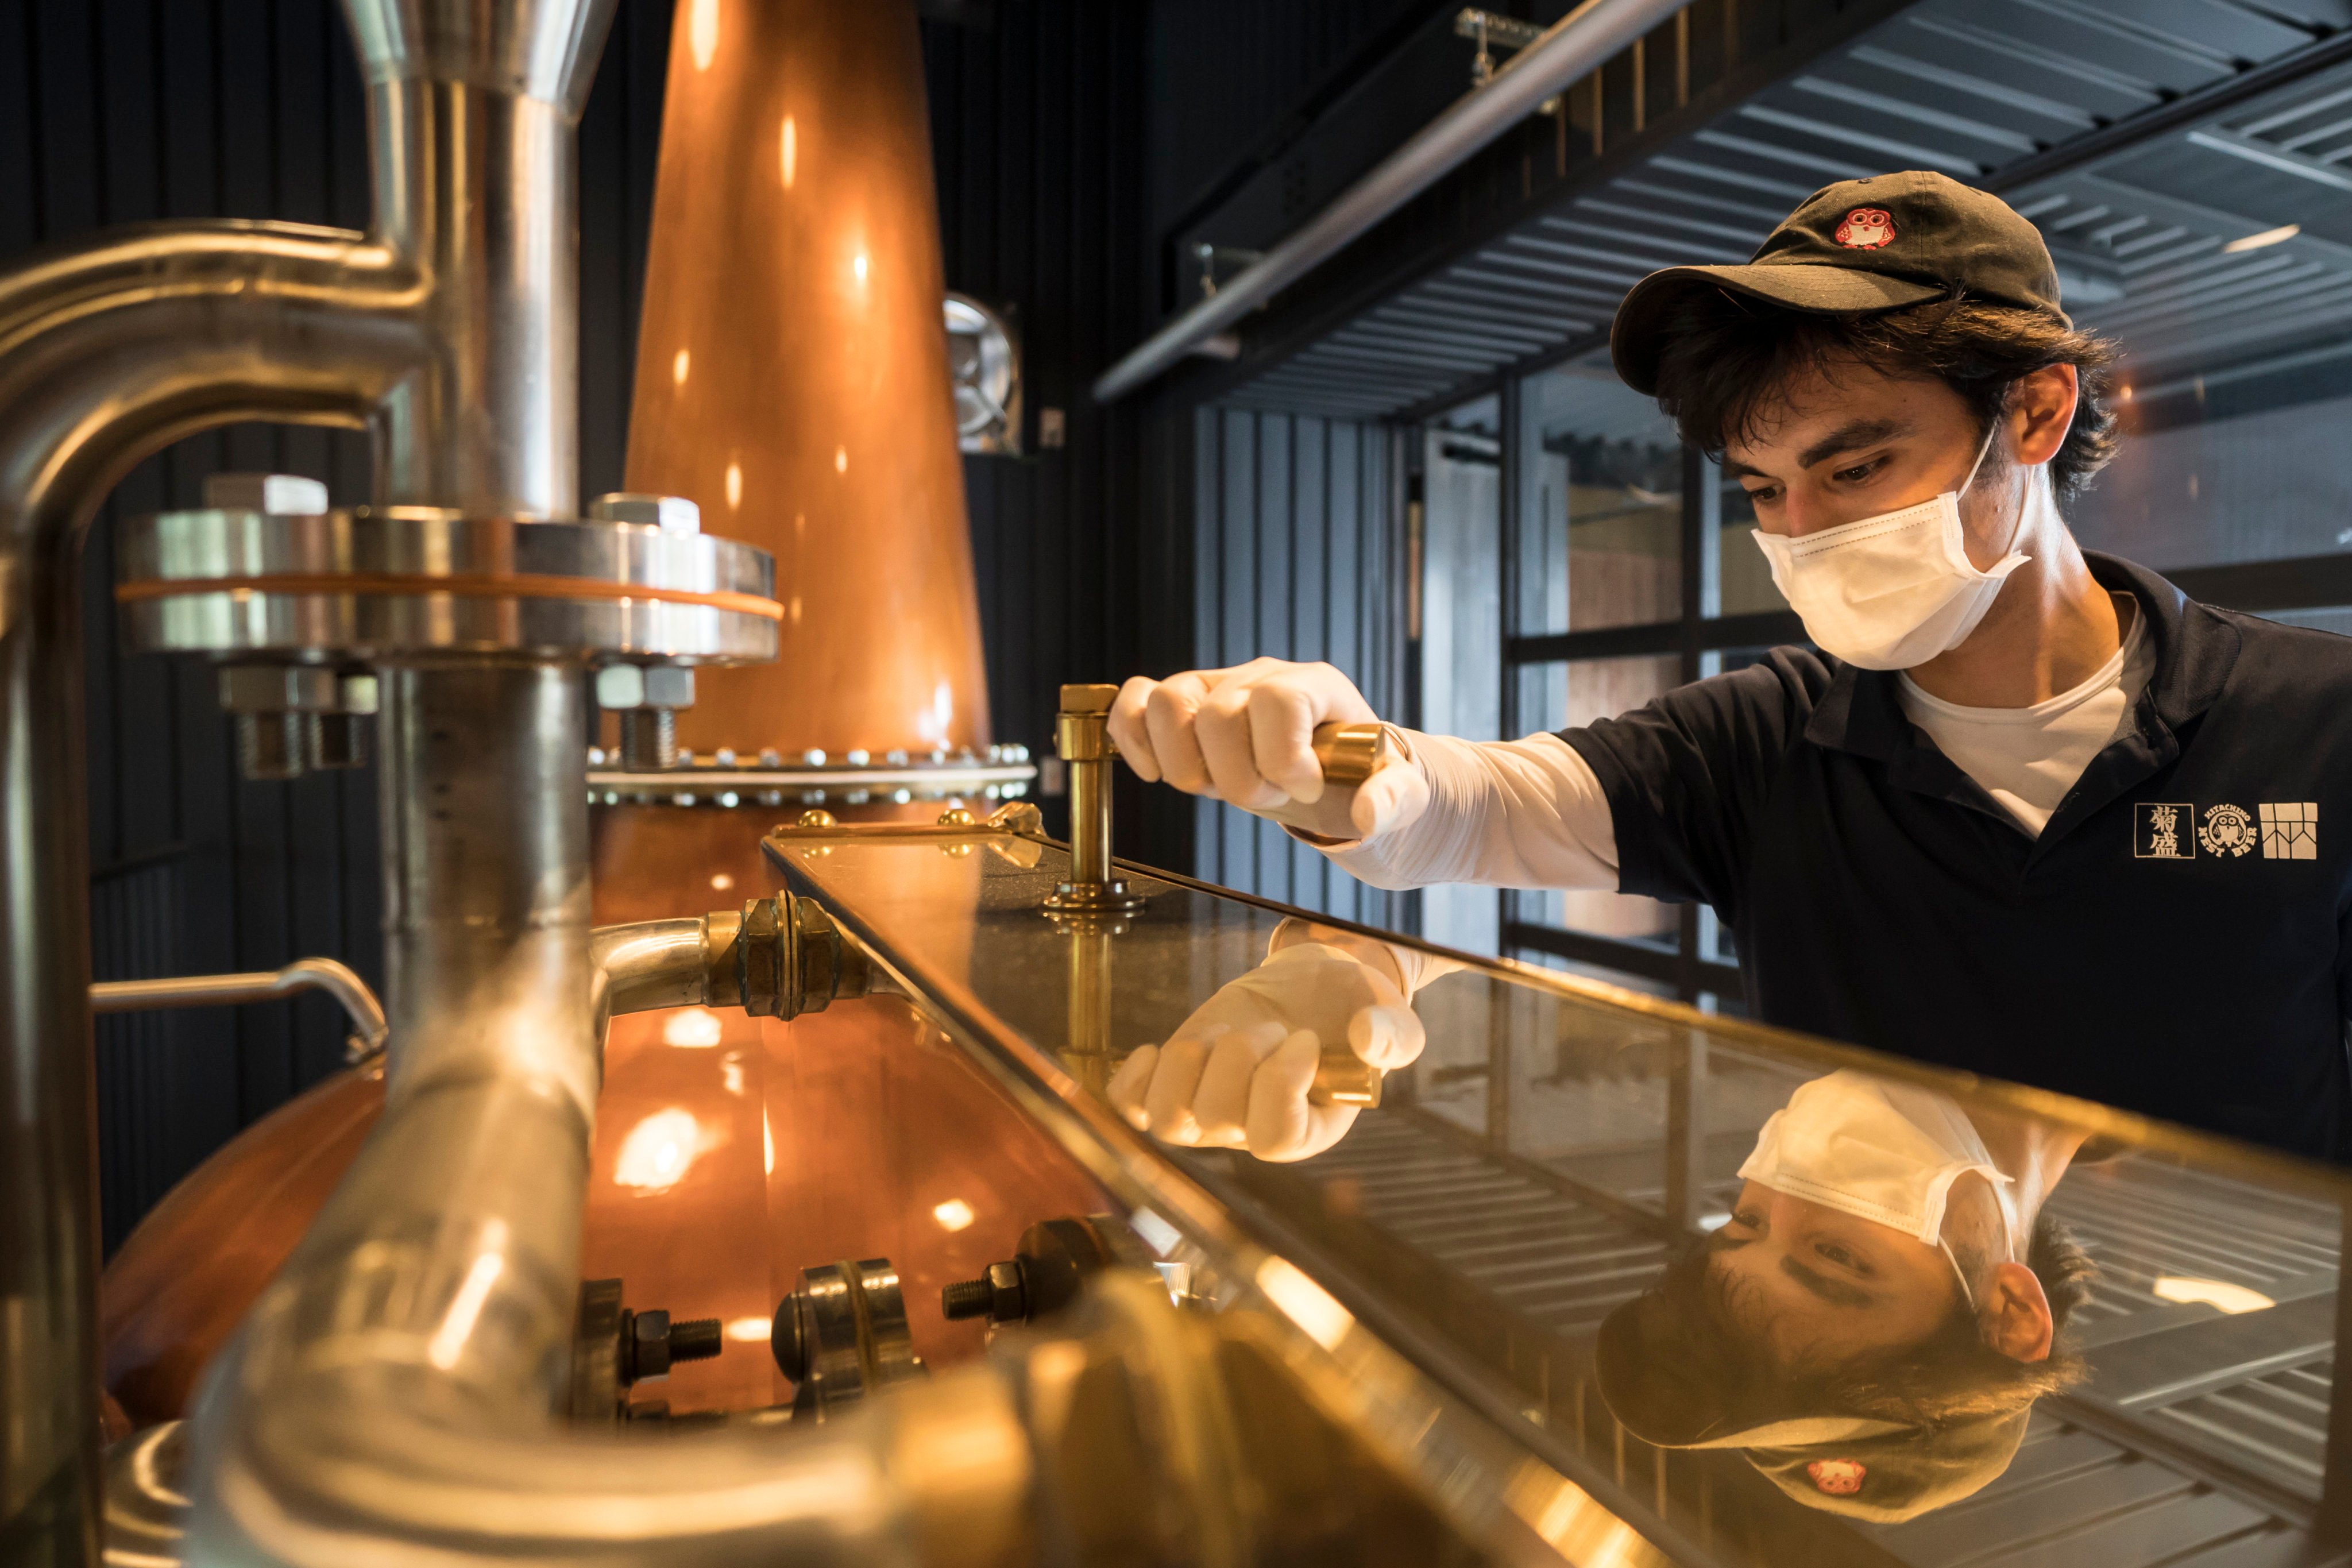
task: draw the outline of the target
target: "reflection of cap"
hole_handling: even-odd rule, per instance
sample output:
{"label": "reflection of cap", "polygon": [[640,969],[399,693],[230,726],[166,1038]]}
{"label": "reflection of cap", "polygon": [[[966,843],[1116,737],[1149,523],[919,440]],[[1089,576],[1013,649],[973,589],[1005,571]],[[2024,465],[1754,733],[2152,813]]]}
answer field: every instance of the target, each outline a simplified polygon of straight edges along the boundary
{"label": "reflection of cap", "polygon": [[1930,1430],[1898,1431],[1872,1437],[1785,1447],[1740,1443],[1749,1462],[1791,1497],[1809,1507],[1879,1522],[1899,1522],[1964,1500],[2006,1471],[2021,1443],[2031,1412],[2021,1409],[2000,1416],[1980,1418]]}
{"label": "reflection of cap", "polygon": [[1811,1508],[1882,1522],[1897,1522],[1959,1500],[2004,1473],[2021,1444],[2030,1412],[2024,1410],[1929,1429],[1859,1417],[1828,1415],[1765,1420],[1742,1416],[1731,1409],[1721,1379],[1681,1357],[1645,1347],[1639,1313],[1630,1302],[1604,1319],[1594,1350],[1599,1391],[1612,1414],[1633,1435],[1664,1448],[1740,1448],[1751,1464],[1792,1498]]}
{"label": "reflection of cap", "polygon": [[2065,323],[2055,268],[2038,228],[1999,198],[1934,173],[1905,172],[1833,184],[1814,194],[1771,233],[1748,265],[1678,267],[1653,273],[1635,285],[1617,311],[1612,333],[1612,354],[1620,377],[1636,391],[1653,395],[1668,319],[1674,301],[1694,289],[1723,289],[1794,310],[1822,313],[1856,313],[1888,310],[1941,298],[1969,298],[2040,311]]}

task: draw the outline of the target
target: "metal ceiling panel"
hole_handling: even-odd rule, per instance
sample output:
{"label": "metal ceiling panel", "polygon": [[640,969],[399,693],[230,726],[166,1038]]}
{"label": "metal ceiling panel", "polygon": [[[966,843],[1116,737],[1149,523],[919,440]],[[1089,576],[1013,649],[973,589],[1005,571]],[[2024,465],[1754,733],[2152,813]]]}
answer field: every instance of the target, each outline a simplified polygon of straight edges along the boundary
{"label": "metal ceiling panel", "polygon": [[[1823,184],[1904,167],[1929,167],[1999,189],[2006,171],[2157,111],[2185,94],[2288,61],[2352,25],[2352,0],[1924,0],[1638,162],[1369,308],[1227,397],[1236,405],[1388,416],[1482,390],[1498,374],[1593,346],[1627,287],[1659,266],[1744,260],[1780,216]],[[2352,332],[2352,64],[2301,77],[2194,123],[2173,124],[2006,194],[2049,235],[2077,320],[2122,341],[2132,376],[2147,383]],[[2254,249],[2229,246],[2291,223],[2302,232]]]}

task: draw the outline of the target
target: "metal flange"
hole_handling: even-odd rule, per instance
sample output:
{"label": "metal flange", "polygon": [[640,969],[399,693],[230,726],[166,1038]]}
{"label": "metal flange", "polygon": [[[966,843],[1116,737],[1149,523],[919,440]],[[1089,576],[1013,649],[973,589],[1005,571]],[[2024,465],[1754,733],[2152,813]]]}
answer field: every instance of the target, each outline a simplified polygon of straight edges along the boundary
{"label": "metal flange", "polygon": [[736,921],[731,944],[737,993],[747,1014],[789,1021],[804,1013],[823,1011],[835,1001],[865,996],[872,984],[873,973],[862,952],[845,941],[830,917],[815,900],[782,892],[771,899],[746,900]]}
{"label": "metal flange", "polygon": [[137,649],[278,656],[293,661],[375,664],[446,653],[574,657],[682,664],[773,659],[782,610],[773,597],[773,561],[767,552],[737,542],[662,526],[607,521],[541,521],[471,517],[441,508],[399,507],[294,515],[215,508],[135,518],[122,532],[117,595],[126,636]]}

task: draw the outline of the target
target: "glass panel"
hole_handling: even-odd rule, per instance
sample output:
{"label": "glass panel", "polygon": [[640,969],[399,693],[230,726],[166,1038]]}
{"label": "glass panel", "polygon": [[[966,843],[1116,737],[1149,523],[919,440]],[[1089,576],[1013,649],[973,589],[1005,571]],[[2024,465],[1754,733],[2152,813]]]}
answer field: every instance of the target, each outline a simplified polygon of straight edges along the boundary
{"label": "glass panel", "polygon": [[1532,635],[1675,620],[1681,615],[1680,560],[1682,452],[1674,430],[1654,404],[1618,383],[1602,355],[1598,363],[1579,363],[1532,375],[1520,384],[1521,433],[1514,631]]}
{"label": "glass panel", "polygon": [[[2179,144],[2174,158],[2150,148],[2084,178],[2059,175],[2008,195],[2042,230],[2064,281],[2065,303],[2077,326],[2112,340],[2122,353],[2110,407],[2120,416],[2120,449],[2086,491],[2063,506],[2080,542],[2161,570],[2340,552],[2352,546],[2352,449],[2340,436],[2352,407],[2352,305],[2342,248],[2352,204],[2342,181],[2277,177],[2236,148],[2200,135]],[[2326,77],[2289,81],[2235,109],[2228,135],[2245,134],[2244,146],[2342,168],[2340,83]]]}
{"label": "glass panel", "polygon": [[1424,430],[1424,520],[1421,580],[1419,728],[1475,740],[1501,738],[1500,445],[1496,400],[1489,396],[1455,411]]}
{"label": "glass panel", "polygon": [[[1475,741],[1503,738],[1500,405],[1490,395],[1452,411],[1424,428],[1424,521],[1419,638],[1420,664],[1418,728]],[[1485,954],[1498,952],[1500,903],[1493,889],[1439,885],[1420,894],[1421,930],[1431,941]]]}
{"label": "glass panel", "polygon": [[[2270,378],[2256,395],[2209,400],[2200,377],[2192,375],[2152,387],[2154,398],[2142,400],[2115,460],[2069,509],[2070,522],[2085,547],[2117,552],[2158,569],[2339,552],[2351,544],[2352,452],[2339,437],[2352,398],[2312,395],[2342,382],[2340,364],[2332,375],[2293,373]],[[2232,393],[2246,391],[2244,383],[2231,382]]]}
{"label": "glass panel", "polygon": [[[1605,1509],[1652,1543],[1617,1536],[1608,1560],[1727,1565],[2015,1561],[2007,1545],[2053,1538],[2080,1563],[2173,1562],[2212,1542],[2260,1547],[2245,1563],[2328,1562],[2312,1521],[2339,1516],[2352,1468],[2327,1463],[2345,1178],[2060,1097],[1948,1076],[1541,970],[1443,960],[1423,946],[1136,874],[1145,908],[1118,921],[1055,922],[1038,905],[1068,869],[1059,848],[1003,833],[908,838],[883,830],[777,834],[769,854],[797,889],[818,897],[1020,1108],[1087,1163],[1177,1294],[1199,1310],[1238,1316],[1282,1365],[1343,1394],[1321,1403],[1472,1533],[1543,1507]],[[1349,1067],[1370,1005],[1394,1057],[1373,1108],[1307,1104],[1294,1121],[1252,1120],[1258,1038],[1310,1039],[1328,1063]],[[1221,1042],[1242,1054],[1221,1110],[1202,1074],[1155,1112],[1139,1086]],[[1219,1146],[1181,1146],[1134,1133],[1104,1097],[1144,1120],[1189,1102],[1189,1118],[1156,1129]],[[2113,1510],[2168,1500],[2156,1537],[2111,1533]],[[1592,1562],[1605,1521],[1570,1544],[1560,1515],[1561,1560]]]}
{"label": "glass panel", "polygon": [[[1679,683],[1680,661],[1677,656],[1636,657],[1523,666],[1515,673],[1519,728],[1531,732],[1580,727],[1640,707]],[[1654,941],[1672,950],[1680,917],[1675,907],[1652,900],[1609,891],[1515,890],[1507,897],[1513,921],[1570,929],[1595,935]]]}

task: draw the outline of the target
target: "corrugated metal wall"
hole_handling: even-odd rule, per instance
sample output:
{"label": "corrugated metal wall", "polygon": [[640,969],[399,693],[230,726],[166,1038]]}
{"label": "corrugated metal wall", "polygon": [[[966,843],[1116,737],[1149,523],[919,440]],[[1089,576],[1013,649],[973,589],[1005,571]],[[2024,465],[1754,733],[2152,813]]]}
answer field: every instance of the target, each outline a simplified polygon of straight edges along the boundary
{"label": "corrugated metal wall", "polygon": [[[1148,331],[1150,275],[1144,180],[1146,6],[1074,0],[998,5],[985,27],[925,24],[925,47],[948,286],[1010,312],[1022,331],[1026,455],[968,458],[965,471],[997,737],[1047,752],[1060,684],[1108,680],[1181,663],[1190,650],[1184,531],[1174,528],[1150,434],[1166,418],[1143,399],[1099,408],[1087,391],[1091,379]],[[1125,779],[1118,802],[1120,853],[1167,865],[1186,854],[1181,810]],[[1064,446],[1041,445],[1042,415],[1050,408],[1063,417]],[[1064,802],[1044,798],[1050,830],[1060,832]]]}
{"label": "corrugated metal wall", "polygon": [[[1381,714],[1402,714],[1404,692],[1404,545],[1394,436],[1383,426],[1244,410],[1207,408],[1193,420],[1196,579],[1195,662],[1204,667],[1226,667],[1260,656],[1328,661],[1350,676]],[[1396,927],[1407,917],[1408,900],[1362,886],[1268,821],[1205,799],[1195,804],[1198,876],[1348,919]]]}

